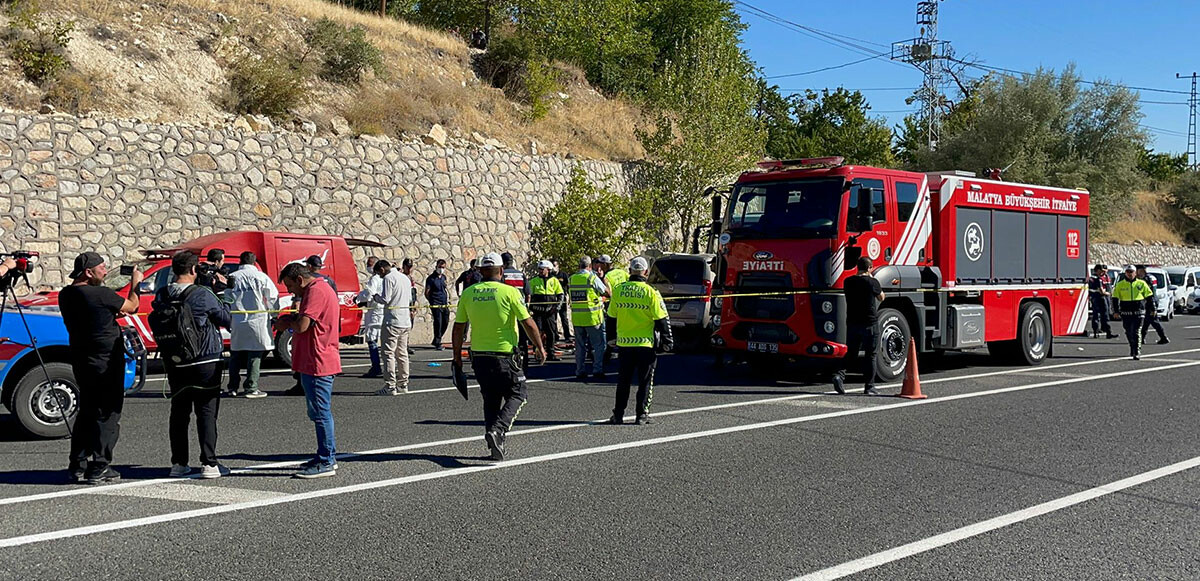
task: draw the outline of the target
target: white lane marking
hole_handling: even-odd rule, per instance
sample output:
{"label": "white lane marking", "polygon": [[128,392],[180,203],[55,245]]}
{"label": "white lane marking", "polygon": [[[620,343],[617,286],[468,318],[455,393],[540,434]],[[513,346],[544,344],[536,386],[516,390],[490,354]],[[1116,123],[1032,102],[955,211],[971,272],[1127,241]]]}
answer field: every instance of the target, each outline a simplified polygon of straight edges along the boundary
{"label": "white lane marking", "polygon": [[1193,326],[1185,326],[1184,329],[1196,329],[1200,328],[1200,325],[1197,325]]}
{"label": "white lane marking", "polygon": [[970,538],[1014,524],[1057,511],[1200,466],[1200,456],[1113,482],[953,530],[812,573],[798,577],[792,581],[828,581],[838,579]]}
{"label": "white lane marking", "polygon": [[217,486],[204,486],[186,481],[177,481],[162,486],[147,488],[105,489],[109,487],[100,487],[95,493],[102,495],[136,497],[141,498],[212,504],[234,504],[287,496],[287,493],[273,491]]}
{"label": "white lane marking", "polygon": [[[901,402],[728,427],[580,449],[505,461],[498,463],[466,467],[331,488],[273,498],[164,514],[94,525],[0,539],[0,548],[4,548],[101,533],[302,501],[487,471],[676,442],[822,420],[988,396],[1062,385],[1095,381],[1090,377],[1043,382],[921,400],[910,400]],[[1105,379],[1200,365],[1200,361],[1144,369],[1137,369],[1107,374]]]}
{"label": "white lane marking", "polygon": [[[656,417],[695,413],[828,396],[835,392],[827,391],[821,393],[809,393],[662,411],[654,413]],[[1043,370],[1105,363],[1129,361],[1127,357],[1072,362],[1063,364],[942,377],[922,380],[923,385],[933,384]],[[383,454],[477,441],[480,436],[471,436],[339,454],[337,458],[344,459],[367,455]],[[0,498],[0,506],[95,493],[97,489],[91,486],[71,489],[6,498]],[[508,436],[538,433],[585,427],[601,423],[604,419],[509,431]],[[231,470],[231,474],[244,474],[273,469],[299,466],[304,461],[284,461],[254,465]],[[129,481],[105,486],[105,489],[140,487],[175,482],[177,479],[156,479]],[[1143,359],[1178,354],[1200,352],[1199,348],[1143,356]],[[878,386],[881,390],[901,387],[901,382]],[[439,392],[457,388],[436,388]],[[530,381],[551,381],[556,378],[551,379]],[[469,387],[478,387],[477,383]]]}

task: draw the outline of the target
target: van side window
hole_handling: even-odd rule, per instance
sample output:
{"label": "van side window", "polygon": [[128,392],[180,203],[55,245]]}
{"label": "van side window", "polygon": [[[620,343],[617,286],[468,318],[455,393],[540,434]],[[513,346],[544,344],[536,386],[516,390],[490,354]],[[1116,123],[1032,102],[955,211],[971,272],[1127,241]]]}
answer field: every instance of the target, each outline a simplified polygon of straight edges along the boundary
{"label": "van side window", "polygon": [[918,185],[914,183],[896,181],[895,185],[897,205],[898,221],[904,223],[909,221],[916,206],[919,196]]}
{"label": "van side window", "polygon": [[852,186],[849,191],[849,204],[846,219],[847,231],[853,231],[855,211],[857,207],[857,199],[859,188],[863,186],[873,188],[872,202],[873,224],[885,222],[887,218],[884,191],[884,181],[879,179],[860,179],[852,180]]}

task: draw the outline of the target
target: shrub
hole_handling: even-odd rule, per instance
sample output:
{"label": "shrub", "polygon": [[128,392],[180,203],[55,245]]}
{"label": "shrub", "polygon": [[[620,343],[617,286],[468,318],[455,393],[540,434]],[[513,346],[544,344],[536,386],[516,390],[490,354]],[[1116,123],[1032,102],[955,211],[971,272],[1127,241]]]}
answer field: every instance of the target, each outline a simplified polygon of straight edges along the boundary
{"label": "shrub", "polygon": [[104,98],[104,92],[99,87],[95,79],[75,69],[70,69],[59,74],[51,81],[47,85],[43,101],[52,105],[60,110],[75,115],[79,115],[95,109],[100,106]]}
{"label": "shrub", "polygon": [[275,118],[286,118],[292,110],[306,102],[309,96],[306,71],[299,64],[279,55],[269,54],[258,58],[246,57],[233,63],[227,75],[230,84],[226,106],[235,113],[263,114]]}
{"label": "shrub", "polygon": [[385,72],[381,51],[366,39],[365,30],[361,27],[349,27],[341,25],[327,18],[322,18],[314,23],[303,35],[310,52],[318,52],[321,58],[320,77],[326,80],[341,84],[357,84],[368,69],[372,70],[376,76],[382,76]]}
{"label": "shrub", "polygon": [[535,48],[533,43],[528,37],[521,35],[514,35],[495,42],[481,60],[479,65],[481,76],[493,86],[502,89],[506,95],[531,107],[530,118],[536,120],[545,117],[549,112],[552,94],[560,89],[558,71]]}
{"label": "shrub", "polygon": [[76,23],[69,21],[47,21],[43,19],[38,6],[33,0],[21,0],[11,4],[9,9],[10,13],[9,34],[12,57],[21,68],[27,79],[39,85],[51,79],[69,67],[70,63],[65,51],[70,39],[70,35]]}
{"label": "shrub", "polygon": [[591,182],[582,168],[576,166],[561,200],[544,212],[541,222],[531,229],[531,249],[535,256],[556,260],[569,267],[583,255],[593,256],[608,254],[615,256],[627,255],[649,239],[643,224],[645,215],[637,201]]}

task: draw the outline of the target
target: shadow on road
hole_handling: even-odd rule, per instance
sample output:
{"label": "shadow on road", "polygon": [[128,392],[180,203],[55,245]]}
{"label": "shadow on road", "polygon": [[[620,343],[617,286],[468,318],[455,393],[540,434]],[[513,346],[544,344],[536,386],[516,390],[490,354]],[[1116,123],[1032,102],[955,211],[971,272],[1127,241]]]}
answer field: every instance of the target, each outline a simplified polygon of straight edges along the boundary
{"label": "shadow on road", "polygon": [[[22,470],[6,472],[0,472],[0,485],[6,484],[29,485],[74,485],[79,484],[68,478],[68,474],[65,468],[54,470]],[[123,480],[136,480],[162,478],[167,475],[169,469],[162,467],[152,467],[136,465],[115,465],[111,466],[120,473]]]}

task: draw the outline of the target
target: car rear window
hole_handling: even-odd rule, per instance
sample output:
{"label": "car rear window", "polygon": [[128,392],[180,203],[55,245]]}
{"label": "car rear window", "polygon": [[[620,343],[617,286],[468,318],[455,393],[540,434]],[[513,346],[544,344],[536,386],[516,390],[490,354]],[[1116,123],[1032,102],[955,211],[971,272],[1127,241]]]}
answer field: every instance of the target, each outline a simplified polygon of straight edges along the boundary
{"label": "car rear window", "polygon": [[706,264],[703,260],[685,259],[661,259],[654,262],[646,281],[651,284],[659,283],[678,284],[702,284],[705,279]]}

